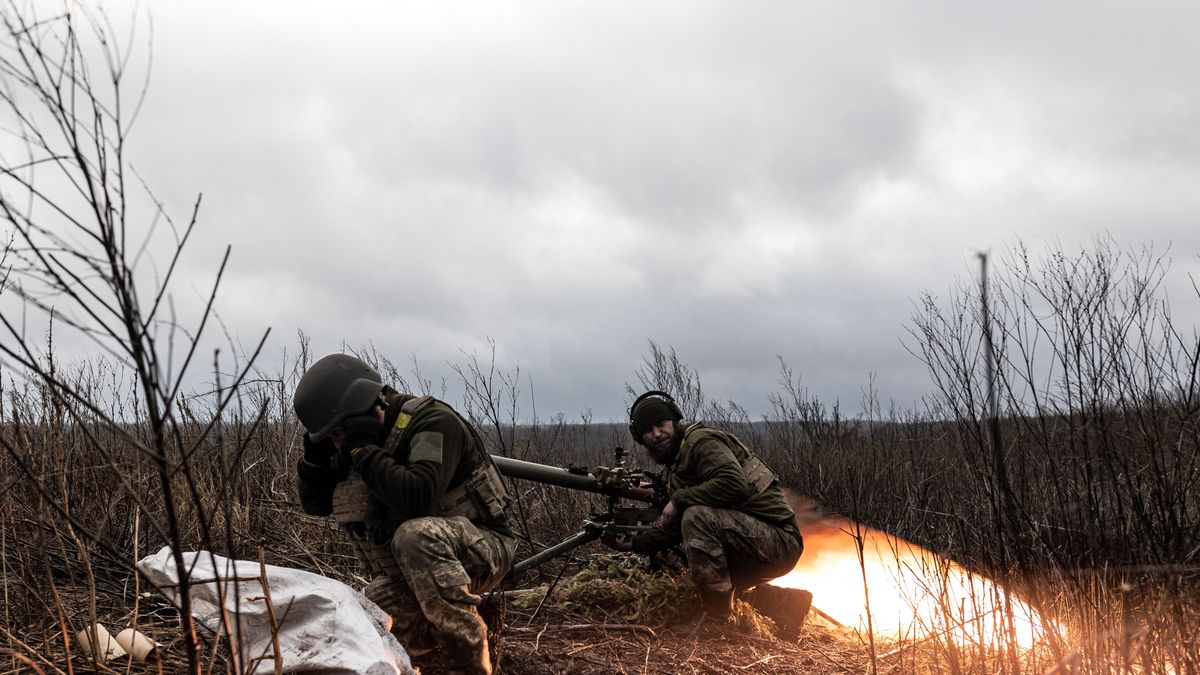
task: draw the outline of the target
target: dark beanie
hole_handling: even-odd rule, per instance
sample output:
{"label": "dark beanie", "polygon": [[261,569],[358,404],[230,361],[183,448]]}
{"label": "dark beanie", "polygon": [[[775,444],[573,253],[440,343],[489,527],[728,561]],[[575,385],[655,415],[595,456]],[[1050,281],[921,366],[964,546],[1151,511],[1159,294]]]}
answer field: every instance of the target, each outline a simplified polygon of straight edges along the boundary
{"label": "dark beanie", "polygon": [[636,405],[631,414],[631,424],[636,434],[640,436],[662,421],[669,419],[676,420],[681,419],[672,409],[671,405],[665,400],[657,397],[647,397]]}

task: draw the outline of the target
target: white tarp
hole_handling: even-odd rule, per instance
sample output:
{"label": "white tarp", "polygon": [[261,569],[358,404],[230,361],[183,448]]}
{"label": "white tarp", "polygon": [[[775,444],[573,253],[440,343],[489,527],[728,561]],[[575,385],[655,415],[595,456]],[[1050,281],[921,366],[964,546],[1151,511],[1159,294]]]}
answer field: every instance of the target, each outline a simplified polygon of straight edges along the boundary
{"label": "white tarp", "polygon": [[[301,570],[266,565],[265,570],[278,633],[283,672],[293,673],[392,675],[413,673],[409,656],[388,630],[389,617],[365,596],[339,581]],[[256,561],[235,561],[205,551],[183,553],[191,584],[192,613],[202,625],[213,631],[221,631],[221,608],[239,633],[237,643],[244,673],[272,673],[275,669],[271,622],[260,579],[264,571]],[[166,547],[138,562],[138,567],[164,595],[177,602],[179,577],[170,548]]]}

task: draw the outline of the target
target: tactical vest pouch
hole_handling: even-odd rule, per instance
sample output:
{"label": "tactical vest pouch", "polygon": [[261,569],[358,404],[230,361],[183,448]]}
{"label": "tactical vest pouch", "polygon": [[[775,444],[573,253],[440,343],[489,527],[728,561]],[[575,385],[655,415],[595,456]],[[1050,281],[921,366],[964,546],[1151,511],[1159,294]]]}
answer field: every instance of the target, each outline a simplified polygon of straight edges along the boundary
{"label": "tactical vest pouch", "polygon": [[332,516],[340,525],[349,526],[356,523],[363,523],[369,519],[373,509],[373,499],[367,485],[357,473],[352,471],[347,477],[335,486],[332,496]]}
{"label": "tactical vest pouch", "polygon": [[778,476],[745,444],[736,435],[723,431],[713,430],[724,438],[732,449],[742,469],[748,483],[753,490],[753,494],[757,495],[778,483]]}
{"label": "tactical vest pouch", "polygon": [[399,568],[391,550],[389,537],[368,527],[375,506],[375,502],[366,484],[358,474],[353,471],[334,488],[332,499],[334,519],[347,531],[360,561],[367,571],[376,575],[391,575],[399,573]]}
{"label": "tactical vest pouch", "polygon": [[370,573],[377,575],[398,577],[401,573],[398,562],[392,552],[390,539],[380,543],[376,542],[372,537],[352,536],[361,561]]}
{"label": "tactical vest pouch", "polygon": [[363,592],[365,596],[389,614],[394,616],[402,611],[412,611],[412,592],[398,581],[400,577],[384,576],[378,576],[365,587]]}
{"label": "tactical vest pouch", "polygon": [[386,542],[382,544],[376,543],[372,539],[350,532],[350,538],[358,560],[367,573],[373,576],[394,576],[400,574],[400,568],[390,549],[390,543]]}
{"label": "tactical vest pouch", "polygon": [[742,468],[748,483],[753,489],[756,495],[761,493],[777,482],[777,476],[762,460],[755,455],[751,454],[742,461]]}
{"label": "tactical vest pouch", "polygon": [[492,522],[502,518],[509,502],[508,494],[498,472],[489,458],[485,464],[479,467],[461,484],[446,492],[435,506],[441,516],[463,516],[475,522]]}

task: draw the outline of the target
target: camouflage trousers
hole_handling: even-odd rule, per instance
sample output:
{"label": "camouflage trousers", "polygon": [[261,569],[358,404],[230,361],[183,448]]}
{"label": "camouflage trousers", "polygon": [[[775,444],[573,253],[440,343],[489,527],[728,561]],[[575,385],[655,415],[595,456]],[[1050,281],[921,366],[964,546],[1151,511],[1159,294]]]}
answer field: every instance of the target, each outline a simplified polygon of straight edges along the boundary
{"label": "camouflage trousers", "polygon": [[474,524],[464,517],[453,517],[425,517],[409,520],[401,524],[391,538],[391,550],[399,566],[400,578],[395,575],[377,577],[365,588],[365,594],[393,617],[393,632],[410,653],[417,655],[432,647],[431,636],[446,656],[445,666],[468,673],[491,673],[486,627],[476,608],[481,602],[480,594],[494,587],[510,569],[515,551],[515,540]]}
{"label": "camouflage trousers", "polygon": [[766,523],[748,514],[736,510],[697,505],[684,510],[681,524],[684,547],[691,579],[703,590],[723,594],[745,589],[786,574],[793,569],[803,550],[803,543],[798,533],[782,527]]}

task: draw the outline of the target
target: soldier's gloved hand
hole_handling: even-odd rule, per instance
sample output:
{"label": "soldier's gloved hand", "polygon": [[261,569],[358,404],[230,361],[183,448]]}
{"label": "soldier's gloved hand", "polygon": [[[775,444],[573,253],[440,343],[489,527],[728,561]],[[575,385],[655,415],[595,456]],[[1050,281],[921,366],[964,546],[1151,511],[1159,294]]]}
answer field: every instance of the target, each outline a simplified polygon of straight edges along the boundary
{"label": "soldier's gloved hand", "polygon": [[624,552],[628,552],[632,550],[632,536],[626,533],[609,530],[602,535],[601,540],[604,544],[615,551]]}
{"label": "soldier's gloved hand", "polygon": [[382,442],[384,426],[377,413],[373,409],[369,412],[347,418],[342,424],[344,436],[343,448],[350,450],[368,445],[376,445]]}
{"label": "soldier's gloved hand", "polygon": [[312,441],[309,437],[307,433],[302,434],[304,454],[304,459],[312,464],[323,465],[329,465],[333,456],[337,451],[331,439],[327,437],[321,441]]}

